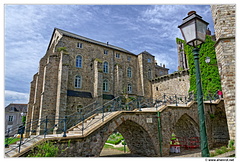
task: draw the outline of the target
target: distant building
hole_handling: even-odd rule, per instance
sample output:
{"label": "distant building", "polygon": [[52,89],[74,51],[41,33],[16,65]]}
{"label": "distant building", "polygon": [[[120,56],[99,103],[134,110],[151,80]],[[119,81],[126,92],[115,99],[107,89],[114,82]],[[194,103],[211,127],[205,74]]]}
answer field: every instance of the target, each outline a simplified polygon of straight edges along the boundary
{"label": "distant building", "polygon": [[12,103],[5,107],[5,135],[12,136],[15,134],[17,134],[17,129],[22,123],[22,118],[21,114],[22,112],[26,114],[27,112],[27,104],[18,104]]}

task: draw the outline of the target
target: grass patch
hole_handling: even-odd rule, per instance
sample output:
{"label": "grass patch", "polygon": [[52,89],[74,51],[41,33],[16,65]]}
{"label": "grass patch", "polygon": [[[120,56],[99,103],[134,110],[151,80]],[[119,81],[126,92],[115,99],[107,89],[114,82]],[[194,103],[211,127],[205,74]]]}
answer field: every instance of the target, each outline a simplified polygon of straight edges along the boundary
{"label": "grass patch", "polygon": [[5,145],[8,144],[9,145],[15,143],[20,140],[20,138],[16,138],[12,137],[10,138],[5,138]]}
{"label": "grass patch", "polygon": [[[124,151],[124,147],[116,147],[106,144],[104,146],[105,149],[113,149],[121,151],[125,152]],[[126,152],[130,152],[129,148],[126,146]]]}
{"label": "grass patch", "polygon": [[214,152],[210,153],[210,157],[219,156],[217,155],[223,154],[227,152],[235,150],[234,143],[234,141],[230,141],[229,146],[228,144],[228,149],[226,146],[222,146],[222,147],[215,150]]}

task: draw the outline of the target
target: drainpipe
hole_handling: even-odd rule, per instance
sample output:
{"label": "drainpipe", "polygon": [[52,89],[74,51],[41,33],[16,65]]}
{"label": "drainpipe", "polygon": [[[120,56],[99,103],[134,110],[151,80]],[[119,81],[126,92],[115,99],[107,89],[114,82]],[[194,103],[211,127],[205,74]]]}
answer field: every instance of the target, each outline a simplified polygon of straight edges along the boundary
{"label": "drainpipe", "polygon": [[160,113],[158,110],[157,114],[158,122],[158,133],[159,145],[160,155],[162,158],[162,139],[161,128],[161,124]]}

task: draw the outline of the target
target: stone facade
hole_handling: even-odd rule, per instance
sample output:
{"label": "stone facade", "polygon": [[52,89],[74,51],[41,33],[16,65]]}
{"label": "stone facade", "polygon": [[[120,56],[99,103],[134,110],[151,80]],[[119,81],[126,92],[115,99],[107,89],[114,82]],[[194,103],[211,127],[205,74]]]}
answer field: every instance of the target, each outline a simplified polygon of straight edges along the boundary
{"label": "stone facade", "polygon": [[188,96],[188,92],[190,87],[189,77],[189,73],[188,70],[182,70],[184,71],[179,71],[171,74],[162,76],[154,79],[153,81],[152,79],[152,85],[153,99],[155,100],[160,98],[165,94],[172,94]]}
{"label": "stone facade", "polygon": [[[58,121],[58,117],[68,115],[79,111],[85,106],[96,101],[100,103],[103,103],[120,95],[127,94],[130,96],[143,96],[148,98],[152,97],[151,79],[168,74],[168,69],[163,66],[156,65],[155,57],[146,51],[136,55],[126,50],[109,44],[96,41],[56,28],[53,32],[47,51],[44,57],[40,60],[38,73],[35,74],[31,83],[30,96],[28,106],[29,112],[27,116],[27,122],[44,119],[47,117],[56,119],[56,121],[52,120],[48,122],[48,127],[52,127],[54,123]],[[37,133],[41,134],[44,129],[43,126],[38,127]],[[33,130],[36,129],[36,124],[31,126]]]}
{"label": "stone facade", "polygon": [[221,82],[224,99],[227,118],[230,137],[230,139],[235,139],[236,128],[235,117],[235,13],[236,8],[235,10],[236,5],[232,4],[233,5],[211,5],[212,13],[214,24],[216,39],[215,49],[218,62],[218,66],[221,78]]}

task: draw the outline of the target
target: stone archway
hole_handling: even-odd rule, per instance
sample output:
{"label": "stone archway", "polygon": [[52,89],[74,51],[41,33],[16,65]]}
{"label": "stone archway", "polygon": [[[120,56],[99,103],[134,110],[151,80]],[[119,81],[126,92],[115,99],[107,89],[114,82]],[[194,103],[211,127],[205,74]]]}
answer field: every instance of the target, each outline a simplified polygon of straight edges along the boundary
{"label": "stone archway", "polygon": [[[139,123],[133,119],[131,115],[129,116],[125,116],[125,120],[121,117],[116,119],[116,120],[111,121],[108,126],[104,127],[108,129],[106,129],[104,134],[100,148],[99,156],[101,151],[102,150],[105,143],[110,135],[116,130],[121,133],[124,138],[126,143],[132,154],[140,156],[147,156],[149,157],[158,156],[156,148],[156,144],[154,143],[152,138],[147,130],[142,122]],[[113,124],[114,125],[116,126],[114,128]]]}
{"label": "stone archway", "polygon": [[123,136],[132,154],[136,154],[142,156],[156,156],[157,154],[152,140],[147,131],[141,126],[135,122],[134,122],[130,120],[127,120],[121,124],[117,129]]}
{"label": "stone archway", "polygon": [[175,133],[177,137],[183,137],[187,138],[194,137],[199,137],[199,126],[190,116],[185,113],[186,114],[184,114],[179,118],[174,127],[174,133]]}

